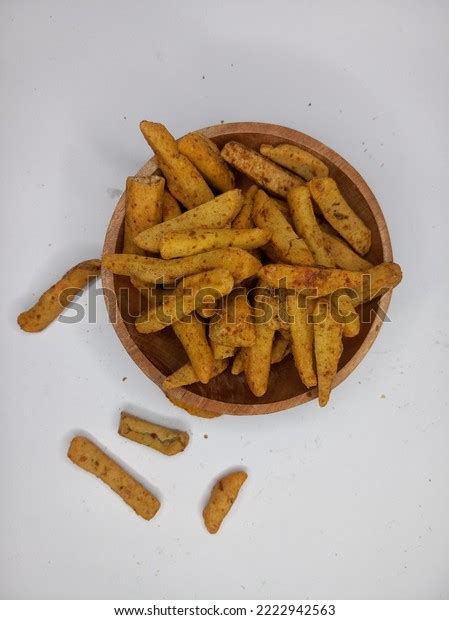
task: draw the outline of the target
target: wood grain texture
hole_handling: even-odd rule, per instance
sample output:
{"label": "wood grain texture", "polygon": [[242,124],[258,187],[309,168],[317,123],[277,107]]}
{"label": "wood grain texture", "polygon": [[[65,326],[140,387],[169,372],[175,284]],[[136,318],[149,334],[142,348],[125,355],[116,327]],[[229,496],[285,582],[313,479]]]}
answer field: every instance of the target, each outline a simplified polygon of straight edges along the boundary
{"label": "wood grain texture", "polygon": [[[230,140],[239,141],[257,150],[262,143],[275,145],[281,143],[295,144],[316,155],[325,162],[347,201],[372,232],[372,246],[366,258],[374,263],[394,260],[387,226],[378,202],[369,187],[357,171],[339,155],[323,144],[308,135],[282,126],[260,123],[231,123],[218,125],[199,130],[221,147]],[[234,376],[229,369],[205,385],[199,383],[172,391],[172,396],[189,407],[196,407],[220,414],[241,415],[255,415],[281,411],[304,403],[317,397],[316,389],[309,390],[300,382],[292,357],[272,366],[267,393],[261,398],[256,398],[245,384],[243,375]],[[105,297],[110,319],[126,351],[145,374],[159,386],[167,376],[187,361],[186,355],[171,328],[155,334],[142,335],[135,330],[133,316],[137,314],[139,306],[139,292],[131,286],[128,278],[114,275],[108,270],[102,269],[103,287],[109,291]],[[391,292],[363,306],[364,317],[369,317],[369,322],[363,322],[358,337],[346,340],[334,386],[345,380],[367,353],[374,341],[382,325],[378,310],[385,315],[391,299]],[[103,250],[104,254],[121,252],[123,243],[123,228],[125,209],[125,197],[123,193],[111,219],[106,235]],[[152,175],[158,168],[153,157],[138,171],[137,176]],[[236,172],[237,187],[246,188],[251,182]],[[129,305],[124,302],[129,296]]]}

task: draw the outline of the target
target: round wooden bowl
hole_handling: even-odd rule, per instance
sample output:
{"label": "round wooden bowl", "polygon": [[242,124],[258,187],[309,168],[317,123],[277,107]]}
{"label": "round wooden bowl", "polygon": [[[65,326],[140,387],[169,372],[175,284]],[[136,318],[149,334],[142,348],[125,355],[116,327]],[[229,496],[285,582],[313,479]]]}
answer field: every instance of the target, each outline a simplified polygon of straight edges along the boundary
{"label": "round wooden bowl", "polygon": [[[315,154],[327,164],[331,175],[336,181],[349,204],[372,231],[372,248],[366,257],[374,263],[393,260],[388,229],[378,202],[366,183],[357,171],[340,156],[322,143],[303,133],[277,125],[245,122],[216,125],[200,130],[220,147],[230,140],[239,141],[257,150],[262,143],[272,144],[289,143],[297,145]],[[317,389],[308,390],[301,382],[291,356],[272,367],[268,389],[263,397],[257,398],[250,392],[242,375],[233,376],[229,370],[213,379],[206,385],[199,383],[172,391],[173,397],[188,407],[198,407],[218,414],[247,415],[265,414],[287,409],[316,398]],[[171,328],[153,334],[143,335],[136,331],[133,321],[139,302],[137,290],[131,285],[128,278],[114,275],[108,270],[102,269],[103,288],[107,289],[106,302],[111,321],[125,349],[141,370],[160,387],[165,378],[187,361],[186,354]],[[382,325],[381,316],[387,312],[391,296],[391,292],[363,306],[363,318],[359,336],[344,341],[344,348],[334,386],[340,384],[363,359],[374,341]],[[111,219],[105,238],[103,254],[122,252],[125,205],[125,194],[122,194]],[[158,168],[154,156],[137,172],[138,176],[152,175]],[[237,173],[237,187],[248,187],[249,180]]]}

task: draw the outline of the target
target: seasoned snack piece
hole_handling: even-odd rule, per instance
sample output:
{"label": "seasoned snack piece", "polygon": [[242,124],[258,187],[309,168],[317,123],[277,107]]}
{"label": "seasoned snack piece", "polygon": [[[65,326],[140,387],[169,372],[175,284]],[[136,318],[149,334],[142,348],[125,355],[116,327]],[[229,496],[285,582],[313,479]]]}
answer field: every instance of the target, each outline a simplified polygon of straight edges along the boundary
{"label": "seasoned snack piece", "polygon": [[212,376],[214,364],[214,357],[206,336],[206,328],[204,323],[202,322],[194,315],[186,318],[191,320],[181,321],[173,323],[173,329],[176,335],[181,342],[185,350],[196,375],[201,383],[207,384]]}
{"label": "seasoned snack piece", "polygon": [[242,288],[238,288],[226,297],[223,308],[218,319],[210,323],[209,330],[209,337],[212,342],[230,347],[248,347],[254,344],[256,336],[255,330],[251,315],[252,311],[247,299],[246,289]]}
{"label": "seasoned snack piece", "polygon": [[178,146],[179,152],[187,157],[197,168],[209,184],[217,189],[221,192],[225,192],[234,188],[235,184],[234,176],[224,160],[221,156],[218,148],[215,143],[199,133],[190,133],[178,140]]}
{"label": "seasoned snack piece", "polygon": [[241,190],[236,189],[225,193],[203,204],[195,209],[191,210],[140,233],[134,240],[137,245],[143,249],[152,252],[159,252],[160,248],[160,243],[164,234],[171,232],[196,230],[206,228],[224,228],[231,222],[240,210],[243,202],[242,194]]}
{"label": "seasoned snack piece", "polygon": [[152,284],[145,283],[135,276],[131,276],[130,280],[132,284],[141,294],[145,298],[147,303],[146,308],[154,307],[162,303],[164,296],[169,293],[156,285]]}
{"label": "seasoned snack piece", "polygon": [[334,268],[335,264],[326,248],[324,244],[322,232],[317,223],[313,209],[309,190],[306,186],[294,188],[288,192],[288,202],[293,222],[294,228],[297,234],[302,237],[313,255],[315,265]]}
{"label": "seasoned snack piece", "polygon": [[271,358],[271,365],[281,362],[291,351],[290,346],[290,341],[282,335],[277,335],[274,340],[272,349]]}
{"label": "seasoned snack piece", "polygon": [[168,259],[189,256],[216,249],[222,249],[230,247],[237,247],[246,250],[251,250],[265,245],[271,237],[271,232],[267,230],[263,230],[259,228],[254,228],[250,229],[203,229],[196,231],[176,232],[166,233],[162,238],[160,246],[161,258]]}
{"label": "seasoned snack piece", "polygon": [[122,410],[118,432],[121,436],[154,449],[166,455],[170,456],[175,455],[183,451],[189,443],[189,436],[186,432],[159,425],[132,415]]}
{"label": "seasoned snack piece", "polygon": [[[401,281],[402,275],[399,265],[392,263],[383,263],[363,272],[334,269],[324,269],[311,267],[280,264],[270,264],[263,267],[259,272],[259,278],[267,285],[277,288],[297,289],[310,297],[319,297],[331,294],[340,289],[349,289],[354,291],[363,299],[372,297],[379,288],[387,289],[395,287]],[[357,300],[353,300],[356,306]]]}
{"label": "seasoned snack piece", "polygon": [[239,349],[234,358],[231,370],[232,375],[237,375],[241,374],[244,370],[244,362],[247,349],[243,348],[242,348],[240,349]]}
{"label": "seasoned snack piece", "polygon": [[180,400],[175,398],[169,391],[166,395],[169,400],[176,406],[183,409],[192,416],[197,417],[210,419],[223,416],[223,414],[212,412],[198,407],[188,406]]}
{"label": "seasoned snack piece", "polygon": [[174,197],[170,193],[165,190],[163,195],[162,204],[162,221],[167,221],[177,217],[183,213],[178,203]]}
{"label": "seasoned snack piece", "polygon": [[100,274],[101,264],[100,260],[92,259],[80,263],[68,271],[60,280],[44,293],[32,307],[18,316],[17,321],[22,330],[29,332],[40,332],[60,315],[63,310],[73,299],[77,295],[83,290],[90,280],[96,277]]}
{"label": "seasoned snack piece", "polygon": [[247,384],[254,395],[259,397],[265,394],[268,386],[273,342],[275,332],[270,325],[263,323],[256,323],[255,327],[256,335],[256,339],[254,345],[246,349],[244,360],[244,368]]}
{"label": "seasoned snack piece", "polygon": [[244,196],[243,205],[240,211],[234,219],[232,223],[232,228],[237,229],[249,229],[254,227],[251,215],[254,201],[255,194],[257,193],[258,189],[256,185],[252,185],[245,193]]}
{"label": "seasoned snack piece", "polygon": [[131,266],[136,264],[148,266],[159,264],[160,259],[151,257],[140,256],[135,254],[105,254],[102,259],[102,266],[111,270],[114,274],[121,275],[130,276],[132,275],[130,270]]}
{"label": "seasoned snack piece", "polygon": [[235,347],[223,345],[216,343],[211,340],[210,343],[214,359],[224,359],[229,358],[234,356],[235,352]]}
{"label": "seasoned snack piece", "polygon": [[371,246],[371,231],[349,206],[341,194],[335,181],[330,178],[320,178],[309,181],[308,186],[313,199],[318,205],[321,212],[325,218],[331,225],[359,254],[363,255],[367,253]]}
{"label": "seasoned snack piece", "polygon": [[221,152],[222,157],[230,164],[263,188],[282,197],[286,197],[290,188],[299,185],[304,185],[304,181],[297,176],[278,166],[274,163],[248,147],[238,142],[232,141],[226,144]]}
{"label": "seasoned snack piece", "polygon": [[150,262],[137,261],[129,266],[129,272],[143,281],[150,283],[164,282],[165,284],[174,282],[181,277],[217,268],[226,268],[237,282],[241,281],[256,274],[261,266],[261,262],[249,253],[239,248],[227,248],[219,250],[214,250],[193,256],[170,260],[156,259],[149,259]]}
{"label": "seasoned snack piece", "polygon": [[124,243],[124,252],[134,254],[144,254],[144,251],[135,244],[133,240],[139,233],[161,222],[162,218],[162,200],[165,184],[165,179],[157,176],[151,177],[128,177],[126,184],[125,236]]}
{"label": "seasoned snack piece", "polygon": [[344,240],[337,237],[329,231],[331,227],[320,225],[324,244],[333,261],[338,268],[354,271],[366,271],[373,266],[372,263],[358,255]]}
{"label": "seasoned snack piece", "polygon": [[137,481],[90,440],[82,436],[77,436],[72,439],[68,452],[68,456],[72,462],[88,472],[93,474],[104,482],[128,504],[138,515],[147,520],[152,519],[160,508],[160,502],[141,484]]}
{"label": "seasoned snack piece", "polygon": [[151,308],[136,319],[135,326],[140,333],[151,333],[159,331],[191,314],[195,310],[201,307],[204,301],[211,299],[217,299],[229,293],[234,285],[234,280],[228,271],[224,269],[218,269],[193,275],[187,277],[178,285],[174,294],[165,295],[161,305],[155,308]]}
{"label": "seasoned snack piece", "polygon": [[307,151],[302,149],[297,146],[289,144],[282,144],[275,146],[263,144],[260,147],[260,152],[271,160],[297,174],[308,181],[314,177],[327,177],[329,173],[328,167],[319,159]]}
{"label": "seasoned snack piece", "polygon": [[291,340],[291,346],[295,365],[302,383],[308,388],[318,385],[314,369],[313,356],[314,328],[310,312],[310,307],[305,298],[300,297],[296,294],[292,294],[287,297],[287,305],[288,313],[291,318],[290,328]]}
{"label": "seasoned snack piece", "polygon": [[213,534],[217,533],[222,523],[235,501],[237,497],[241,487],[248,477],[246,472],[242,471],[237,471],[229,474],[217,482],[214,486],[207,504],[203,511],[203,516],[205,525],[209,533]]}
{"label": "seasoned snack piece", "polygon": [[313,257],[304,240],[299,238],[297,234],[290,225],[272,199],[260,189],[255,196],[252,217],[255,224],[260,228],[268,230],[272,233],[271,240],[264,249],[272,260],[280,260],[291,264],[314,265]]}
{"label": "seasoned snack piece", "polygon": [[337,373],[339,360],[343,349],[342,340],[342,325],[333,318],[328,300],[318,300],[315,308],[314,317],[315,321],[314,330],[315,355],[318,380],[318,389],[319,403],[322,407],[327,404],[333,382]]}
{"label": "seasoned snack piece", "polygon": [[[197,383],[199,380],[190,362],[181,367],[165,379],[162,385],[162,389],[166,392],[173,389]],[[228,360],[224,359],[225,360],[215,360],[214,363],[211,379],[225,371],[228,365]]]}
{"label": "seasoned snack piece", "polygon": [[204,179],[192,163],[183,155],[179,151],[175,139],[162,124],[145,121],[140,122],[140,128],[147,142],[156,154],[159,166],[167,182],[170,193],[188,209],[199,206],[213,199],[213,194]]}

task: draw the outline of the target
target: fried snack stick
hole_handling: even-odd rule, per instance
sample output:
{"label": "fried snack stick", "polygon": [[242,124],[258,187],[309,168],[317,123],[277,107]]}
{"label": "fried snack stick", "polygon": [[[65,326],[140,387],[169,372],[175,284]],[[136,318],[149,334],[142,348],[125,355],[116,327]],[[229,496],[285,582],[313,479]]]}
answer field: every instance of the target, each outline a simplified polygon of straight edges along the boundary
{"label": "fried snack stick", "polygon": [[[168,392],[169,390],[197,383],[199,380],[190,362],[181,367],[165,379],[162,385],[163,392]],[[228,365],[228,360],[215,360],[214,363],[211,379],[225,371]]]}
{"label": "fried snack stick", "polygon": [[100,274],[101,264],[100,260],[92,259],[80,263],[68,271],[60,280],[44,293],[32,307],[18,316],[17,321],[22,330],[29,332],[40,332],[60,315],[64,308],[68,306],[75,296],[81,293],[91,278],[95,278]]}
{"label": "fried snack stick", "polygon": [[243,201],[241,190],[236,189],[225,193],[205,203],[190,211],[185,212],[178,216],[163,222],[139,234],[134,240],[137,245],[143,249],[152,252],[159,252],[162,237],[169,232],[188,231],[206,228],[224,228],[230,223],[241,209]]}
{"label": "fried snack stick", "polygon": [[183,155],[179,151],[175,139],[162,124],[146,121],[142,121],[139,126],[147,142],[156,154],[159,166],[167,182],[170,193],[188,209],[201,205],[213,199],[213,194],[204,179],[192,163]]}
{"label": "fried snack stick", "polygon": [[330,178],[320,178],[309,181],[308,186],[313,199],[317,203],[320,210],[324,217],[339,234],[362,256],[368,252],[371,246],[371,231],[349,206],[341,194],[335,181]]}
{"label": "fried snack stick", "polygon": [[188,433],[159,425],[132,415],[122,410],[118,432],[123,437],[154,449],[168,456],[172,456],[184,451],[189,442],[189,437]]}
{"label": "fried snack stick", "polygon": [[224,477],[215,484],[213,488],[209,499],[203,511],[203,517],[206,528],[211,534],[217,533],[224,519],[230,510],[237,497],[241,487],[248,477],[246,472],[242,471],[237,471],[231,473]]}
{"label": "fried snack stick", "polygon": [[138,515],[147,520],[152,519],[160,508],[160,501],[155,497],[137,481],[90,440],[81,436],[77,436],[72,439],[68,452],[68,456],[72,462],[100,479],[105,483],[127,503]]}
{"label": "fried snack stick", "polygon": [[240,211],[237,215],[232,222],[232,228],[237,229],[250,229],[254,227],[251,215],[254,201],[255,194],[257,193],[258,189],[256,185],[252,185],[244,194],[243,205]]}
{"label": "fried snack stick", "polygon": [[221,152],[222,157],[231,165],[251,179],[251,180],[267,190],[282,197],[286,196],[290,188],[299,185],[303,185],[304,181],[290,172],[278,166],[274,163],[248,147],[238,142],[230,141],[223,148]]}
{"label": "fried snack stick", "polygon": [[110,270],[115,274],[120,275],[131,276],[131,266],[137,264],[144,266],[158,265],[161,259],[150,257],[141,256],[134,254],[105,254],[102,259],[102,266]]}
{"label": "fried snack stick", "polygon": [[247,299],[246,289],[240,287],[228,295],[224,301],[224,307],[218,319],[210,323],[209,328],[209,339],[215,343],[229,347],[248,347],[254,344],[256,336],[254,325],[252,321],[252,310]]}
{"label": "fried snack stick", "polygon": [[344,240],[337,237],[329,231],[332,227],[328,226],[320,225],[324,244],[333,261],[338,268],[354,271],[366,271],[372,267],[372,263],[356,254],[348,244]]}
{"label": "fried snack stick", "polygon": [[313,257],[304,240],[299,238],[297,234],[282,214],[280,210],[268,196],[268,195],[260,189],[255,196],[252,217],[255,224],[260,228],[268,230],[272,233],[271,241],[263,248],[270,258],[275,261],[280,260],[291,264],[314,265]]}
{"label": "fried snack stick", "polygon": [[170,402],[176,406],[183,409],[192,416],[197,417],[210,419],[223,416],[223,414],[208,411],[202,408],[194,407],[185,405],[182,400],[177,399],[168,392],[166,395]]}
{"label": "fried snack stick", "polygon": [[315,356],[318,380],[318,390],[319,404],[322,408],[327,404],[334,379],[337,373],[339,360],[343,349],[342,340],[342,325],[333,319],[329,300],[318,300],[314,313],[314,336]]}
{"label": "fried snack stick", "polygon": [[216,249],[222,249],[230,247],[237,247],[246,250],[252,250],[264,245],[271,239],[271,232],[267,230],[263,230],[259,228],[253,228],[251,229],[204,229],[196,231],[167,233],[162,238],[160,246],[160,254],[163,259],[172,259],[172,258],[189,256]]}
{"label": "fried snack stick", "polygon": [[162,202],[162,221],[165,222],[181,215],[182,211],[178,203],[174,197],[170,193],[165,190],[163,195]]}
{"label": "fried snack stick", "polygon": [[146,283],[134,276],[130,276],[130,280],[133,286],[144,296],[147,301],[147,308],[154,307],[162,303],[164,295],[169,293],[156,285]]}
{"label": "fried snack stick", "polygon": [[247,348],[244,357],[244,367],[245,377],[248,385],[253,394],[258,397],[263,396],[266,392],[268,385],[271,362],[272,349],[275,331],[270,324],[262,323],[255,323],[256,340],[253,346]]}
{"label": "fried snack stick", "polygon": [[234,357],[235,351],[235,347],[218,344],[211,340],[210,345],[212,350],[213,356],[215,360],[220,359],[224,359]]}
{"label": "fried snack stick", "polygon": [[165,179],[157,176],[151,177],[128,177],[126,184],[126,203],[125,216],[124,253],[139,254],[146,253],[133,242],[134,238],[141,232],[161,222],[162,218],[162,200],[165,184]]}
{"label": "fried snack stick", "polygon": [[[289,191],[288,198],[288,202],[296,232],[303,237],[313,256],[316,264],[324,267],[335,268],[335,263],[330,254],[325,246],[322,232],[317,223],[313,209],[311,200],[310,193],[307,187],[298,187]],[[350,297],[343,292],[339,292],[338,299],[332,300],[337,311],[342,318],[343,326],[343,335],[347,337],[354,337],[360,332],[360,318],[358,314],[355,310]]]}
{"label": "fried snack stick", "polygon": [[328,177],[329,173],[328,167],[319,159],[310,153],[294,145],[288,144],[282,144],[275,146],[263,144],[259,147],[262,154],[283,167],[288,169],[308,181],[315,177]]}
{"label": "fried snack stick", "polygon": [[277,335],[274,340],[272,349],[271,358],[271,365],[276,364],[282,361],[290,352],[290,341],[282,335]]}
{"label": "fried snack stick", "polygon": [[310,308],[305,299],[294,294],[287,297],[287,307],[288,313],[291,318],[290,328],[291,340],[291,346],[295,365],[302,383],[308,388],[318,385],[314,368],[313,355],[314,333],[314,326],[310,316]]}
{"label": "fried snack stick", "polygon": [[242,348],[239,349],[234,358],[231,370],[232,375],[237,375],[241,374],[244,370],[245,357],[247,349]]}
{"label": "fried snack stick", "polygon": [[162,304],[154,308],[150,308],[146,312],[136,319],[135,326],[139,333],[151,333],[159,331],[189,315],[202,305],[203,301],[211,299],[217,299],[229,293],[234,285],[234,281],[230,273],[224,269],[217,269],[201,273],[186,277],[177,287],[174,294],[164,296]]}
{"label": "fried snack stick", "polygon": [[239,248],[225,248],[227,249],[213,250],[200,254],[171,260],[155,259],[148,259],[152,262],[136,261],[128,267],[130,274],[136,276],[141,280],[150,283],[156,283],[162,281],[166,284],[175,282],[178,278],[218,268],[226,268],[237,282],[241,281],[256,274],[261,266],[261,262],[249,253]]}
{"label": "fried snack stick", "polygon": [[204,136],[200,133],[190,133],[178,140],[178,148],[180,153],[188,158],[197,168],[209,184],[221,192],[225,192],[234,188],[235,184],[234,176],[224,160],[221,156],[218,148],[213,141]]}
{"label": "fried snack stick", "polygon": [[189,321],[180,321],[173,323],[173,330],[183,346],[196,375],[201,383],[207,384],[212,376],[214,364],[214,357],[210,346],[206,336],[206,328],[204,324],[194,314],[188,317]]}
{"label": "fried snack stick", "polygon": [[[383,263],[363,272],[334,269],[322,269],[313,267],[272,264],[264,266],[259,272],[259,278],[267,285],[277,288],[297,289],[310,297],[319,297],[329,295],[340,289],[352,289],[361,299],[370,294],[375,289],[389,289],[398,285],[402,277],[400,266],[395,263]],[[355,306],[358,300],[353,300]]]}

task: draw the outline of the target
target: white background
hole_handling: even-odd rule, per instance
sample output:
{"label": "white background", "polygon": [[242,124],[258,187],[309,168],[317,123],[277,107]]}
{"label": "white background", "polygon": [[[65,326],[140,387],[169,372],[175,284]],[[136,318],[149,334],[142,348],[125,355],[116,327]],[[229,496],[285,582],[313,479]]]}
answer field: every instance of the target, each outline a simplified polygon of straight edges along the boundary
{"label": "white background", "polygon": [[[449,169],[448,74],[448,5],[444,0],[424,2],[294,1],[35,1],[3,0],[1,7],[1,141],[2,363],[0,595],[5,598],[446,598],[449,594],[449,435],[448,224],[447,174]],[[321,411],[315,402],[283,413],[256,418],[195,419],[172,406],[124,353],[100,301],[97,325],[56,323],[39,335],[20,333],[14,318],[73,263],[100,255],[105,230],[126,176],[137,170],[151,154],[137,127],[142,118],[165,122],[175,135],[222,121],[267,121],[299,129],[330,145],[358,169],[376,194],[389,226],[396,260],[403,265],[404,281],[394,294],[390,310],[391,323],[383,327],[372,351],[347,381],[333,393],[330,406]],[[155,488],[162,499],[162,509],[151,523],[140,519],[106,487],[71,464],[65,455],[70,437],[79,430],[90,434]],[[190,431],[191,444],[184,454],[170,459],[117,436],[119,410],[125,408]],[[223,471],[244,464],[250,476],[231,515],[214,538],[205,531],[200,513],[212,481]]]}

